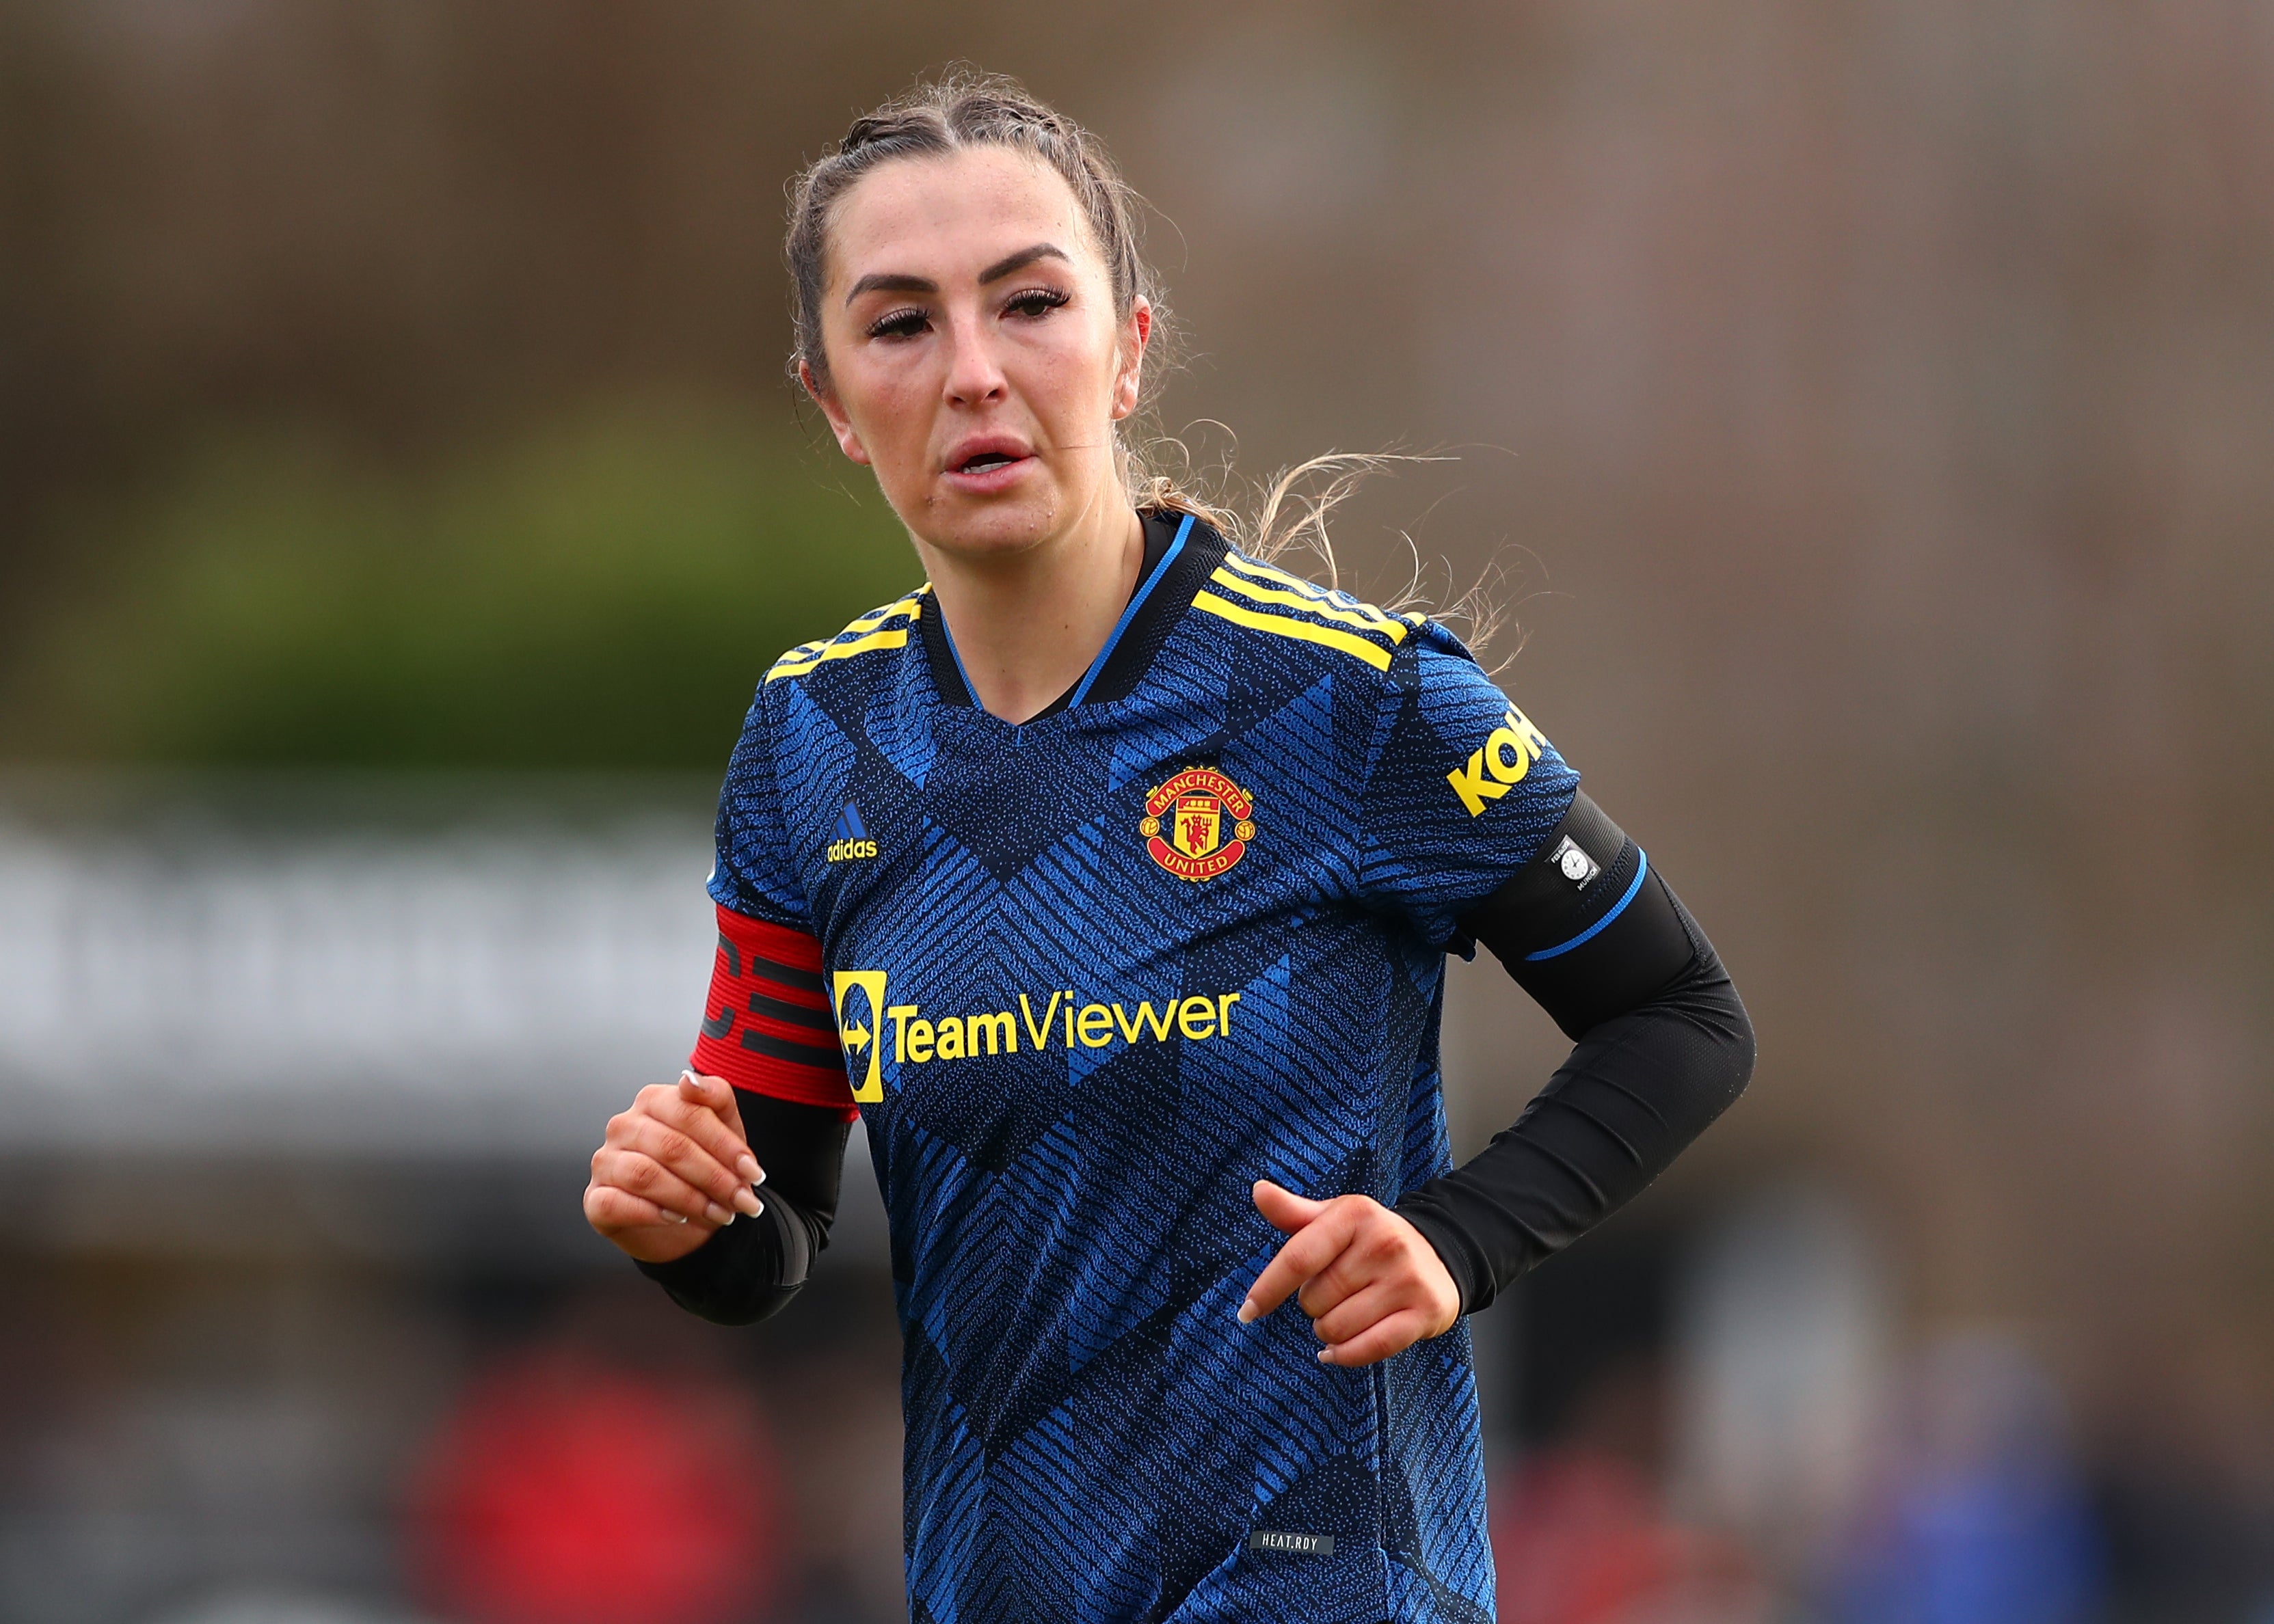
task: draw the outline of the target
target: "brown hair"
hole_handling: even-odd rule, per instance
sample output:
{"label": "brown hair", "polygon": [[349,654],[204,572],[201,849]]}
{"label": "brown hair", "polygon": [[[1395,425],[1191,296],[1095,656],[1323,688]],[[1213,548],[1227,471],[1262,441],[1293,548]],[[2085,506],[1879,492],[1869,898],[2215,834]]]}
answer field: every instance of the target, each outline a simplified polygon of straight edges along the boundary
{"label": "brown hair", "polygon": [[[1140,225],[1145,206],[1093,133],[1037,99],[1012,78],[959,67],[913,87],[855,121],[835,147],[806,167],[792,182],[786,252],[792,291],[794,339],[791,372],[803,365],[824,387],[829,379],[820,320],[827,232],[833,207],[867,173],[895,159],[938,156],[979,146],[998,146],[1028,154],[1059,176],[1072,190],[1107,268],[1118,316],[1126,319],[1141,296],[1153,306],[1152,349],[1157,358],[1167,348],[1168,314],[1157,275],[1141,255]],[[1193,513],[1256,557],[1272,559],[1299,542],[1319,555],[1332,583],[1337,572],[1324,521],[1367,473],[1399,457],[1380,455],[1329,453],[1286,470],[1257,492],[1254,518],[1204,498],[1148,465],[1145,451],[1116,425],[1115,453],[1132,505]],[[1472,643],[1482,643],[1499,617],[1489,611],[1481,583],[1447,611],[1471,622]],[[1148,424],[1155,379],[1163,369],[1156,358],[1131,425]],[[1156,434],[1149,444],[1184,450],[1180,443]],[[1419,555],[1413,584],[1404,596],[1408,603],[1419,596]]]}

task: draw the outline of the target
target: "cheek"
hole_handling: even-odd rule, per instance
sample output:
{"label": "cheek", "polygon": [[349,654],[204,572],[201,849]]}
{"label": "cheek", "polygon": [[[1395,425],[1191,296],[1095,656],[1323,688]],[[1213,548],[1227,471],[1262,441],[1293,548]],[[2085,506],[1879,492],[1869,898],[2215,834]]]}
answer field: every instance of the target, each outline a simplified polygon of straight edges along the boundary
{"label": "cheek", "polygon": [[1092,424],[1109,416],[1119,359],[1110,332],[1103,335],[1067,325],[1054,332],[1040,333],[1026,348],[1020,378],[1020,388],[1038,415],[1054,425]]}
{"label": "cheek", "polygon": [[873,456],[885,460],[903,453],[911,445],[921,447],[928,440],[933,407],[937,404],[939,391],[902,368],[854,369],[849,376],[840,377],[840,396],[857,432]]}

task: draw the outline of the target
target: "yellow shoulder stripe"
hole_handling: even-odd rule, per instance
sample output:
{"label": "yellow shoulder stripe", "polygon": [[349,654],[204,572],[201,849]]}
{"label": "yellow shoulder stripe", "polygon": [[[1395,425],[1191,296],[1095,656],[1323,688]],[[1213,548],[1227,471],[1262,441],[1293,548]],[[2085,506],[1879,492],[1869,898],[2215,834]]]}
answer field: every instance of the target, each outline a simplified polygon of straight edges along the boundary
{"label": "yellow shoulder stripe", "polygon": [[1322,600],[1258,584],[1220,568],[1212,574],[1211,581],[1254,601],[1282,605],[1388,637],[1394,645],[1403,641],[1408,627],[1360,604],[1346,610]]}
{"label": "yellow shoulder stripe", "polygon": [[1226,565],[1256,579],[1276,583],[1319,603],[1335,605],[1364,617],[1368,624],[1387,628],[1400,623],[1419,624],[1419,617],[1393,615],[1339,591],[1321,586],[1274,566],[1249,560],[1228,552],[1224,560]]}
{"label": "yellow shoulder stripe", "polygon": [[1362,660],[1377,670],[1386,671],[1393,659],[1390,651],[1366,637],[1281,615],[1247,609],[1202,590],[1193,598],[1193,607],[1241,626],[1331,648]]}
{"label": "yellow shoulder stripe", "polygon": [[[782,656],[768,672],[764,681],[804,674],[821,664],[870,651],[906,647],[909,626],[922,616],[920,591],[857,618],[832,639],[801,645]],[[901,625],[886,627],[884,622],[905,616]]]}

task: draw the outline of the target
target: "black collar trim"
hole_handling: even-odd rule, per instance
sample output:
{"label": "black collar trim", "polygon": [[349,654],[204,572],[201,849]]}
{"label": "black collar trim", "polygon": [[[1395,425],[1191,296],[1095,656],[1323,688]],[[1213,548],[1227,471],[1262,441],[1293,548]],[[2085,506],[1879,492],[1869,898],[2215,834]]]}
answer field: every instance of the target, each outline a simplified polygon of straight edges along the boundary
{"label": "black collar trim", "polygon": [[[1084,706],[1127,697],[1141,680],[1159,650],[1211,572],[1219,566],[1227,549],[1224,538],[1204,522],[1196,520],[1159,581],[1152,579],[1170,553],[1186,515],[1174,510],[1156,509],[1141,512],[1145,549],[1135,592],[1146,592],[1144,601],[1114,644],[1103,667],[1090,680]],[[930,611],[916,621],[931,677],[944,704],[975,708],[975,701],[967,685],[933,592]],[[1032,721],[1067,710],[1083,684],[1079,680]]]}

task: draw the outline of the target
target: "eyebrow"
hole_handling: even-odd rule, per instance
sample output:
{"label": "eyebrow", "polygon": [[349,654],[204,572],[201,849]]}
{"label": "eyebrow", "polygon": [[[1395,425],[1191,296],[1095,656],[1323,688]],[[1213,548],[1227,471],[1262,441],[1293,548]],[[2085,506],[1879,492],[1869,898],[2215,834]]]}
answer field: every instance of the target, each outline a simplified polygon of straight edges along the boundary
{"label": "eyebrow", "polygon": [[[847,291],[847,303],[864,293],[876,290],[936,295],[939,286],[930,279],[906,274],[872,273],[858,279]],[[976,280],[983,286],[1010,275],[1040,259],[1049,258],[1071,263],[1069,255],[1050,243],[1040,243],[1013,253],[985,268]]]}

